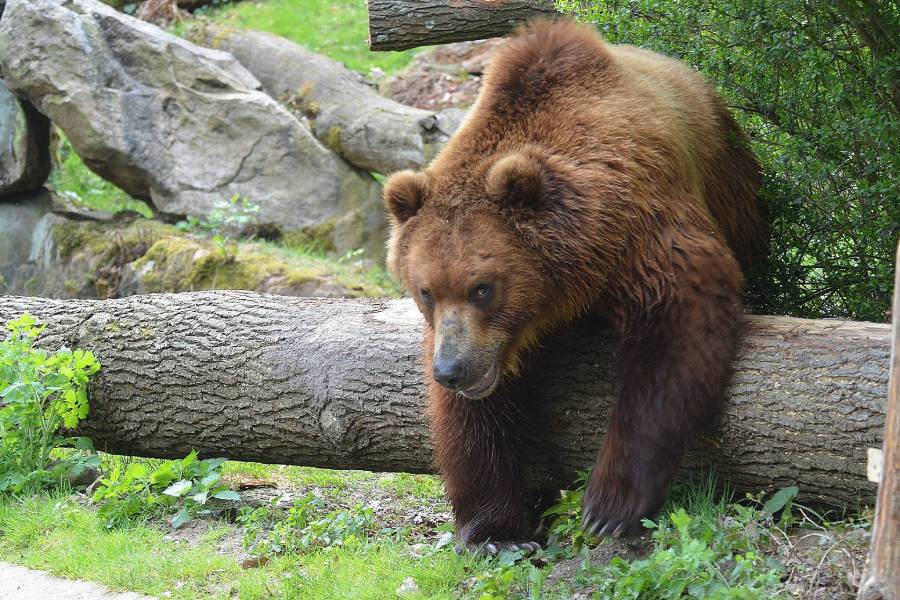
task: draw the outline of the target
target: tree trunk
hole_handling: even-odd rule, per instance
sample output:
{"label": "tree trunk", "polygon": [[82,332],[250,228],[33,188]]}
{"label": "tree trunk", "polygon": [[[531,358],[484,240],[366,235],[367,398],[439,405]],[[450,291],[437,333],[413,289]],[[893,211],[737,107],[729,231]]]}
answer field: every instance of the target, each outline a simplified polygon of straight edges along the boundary
{"label": "tree trunk", "polygon": [[434,112],[404,105],[382,96],[358,75],[332,59],[312,52],[284,38],[263,32],[244,31],[210,25],[200,32],[201,43],[229,52],[259,80],[268,94],[307,117],[314,135],[334,152],[361,169],[386,174],[403,169],[424,167],[458,127],[465,113],[457,108]]}
{"label": "tree trunk", "polygon": [[419,46],[488,38],[506,34],[519,23],[533,17],[557,15],[553,0],[386,0],[368,0],[369,26],[369,47],[373,50],[403,50]]}
{"label": "tree trunk", "polygon": [[[90,348],[104,365],[90,388],[91,413],[83,429],[102,450],[138,455],[176,458],[195,448],[205,455],[225,455],[232,459],[337,468],[431,472],[430,438],[424,418],[424,389],[419,358],[421,320],[411,300],[347,300],[277,297],[244,292],[222,292],[139,296],[109,301],[65,300],[0,296],[0,322],[27,311],[49,325],[41,340],[47,345]],[[707,438],[696,441],[687,468],[713,467],[738,490],[760,491],[797,484],[806,499],[843,507],[872,502],[876,487],[866,479],[866,448],[880,444],[883,428],[889,351],[889,326],[882,324],[749,316],[724,416]],[[615,392],[610,375],[612,340],[598,321],[587,319],[549,339],[535,362],[527,389],[547,399],[541,434],[529,476],[535,483],[565,485],[592,464],[606,424],[605,415]]]}
{"label": "tree trunk", "polygon": [[898,246],[894,291],[891,366],[884,443],[882,479],[880,483],[875,514],[871,552],[866,573],[858,595],[859,600],[900,600],[900,246]]}

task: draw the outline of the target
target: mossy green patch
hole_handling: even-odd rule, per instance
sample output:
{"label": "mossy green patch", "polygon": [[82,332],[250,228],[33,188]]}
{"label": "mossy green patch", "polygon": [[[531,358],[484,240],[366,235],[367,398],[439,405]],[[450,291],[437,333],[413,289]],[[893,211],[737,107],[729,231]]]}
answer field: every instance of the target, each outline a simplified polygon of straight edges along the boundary
{"label": "mossy green patch", "polygon": [[335,125],[330,127],[325,136],[324,141],[325,145],[335,153],[339,155],[343,155],[343,150],[341,140],[341,130],[340,126]]}
{"label": "mossy green patch", "polygon": [[317,226],[310,226],[299,230],[287,232],[283,235],[281,241],[284,246],[307,253],[326,253],[335,251],[333,236],[335,225],[335,221],[328,221]]}
{"label": "mossy green patch", "polygon": [[151,246],[147,252],[133,264],[134,271],[141,274],[145,289],[149,292],[171,292],[197,290],[233,289],[244,290],[265,290],[267,283],[276,277],[280,290],[287,293],[291,287],[296,287],[314,280],[320,276],[317,271],[302,265],[293,265],[271,254],[255,251],[252,242],[227,248],[204,239],[170,236],[159,240]]}
{"label": "mossy green patch", "polygon": [[334,251],[329,239],[335,225],[331,223],[288,235],[292,247],[268,242],[217,240],[186,234],[175,227],[156,221],[137,218],[129,222],[117,223],[82,221],[64,221],[53,225],[52,235],[61,259],[72,260],[76,257],[87,266],[83,282],[77,278],[65,283],[73,294],[84,285],[96,287],[98,297],[108,297],[117,291],[118,279],[101,273],[112,268],[122,268],[130,264],[147,293],[224,289],[265,291],[290,295],[309,295],[322,285],[340,288],[339,293],[355,296],[398,296],[398,291],[382,268],[328,258],[324,252]]}
{"label": "mossy green patch", "polygon": [[107,237],[102,234],[100,224],[91,222],[67,221],[52,225],[51,234],[61,258],[70,258],[75,252],[86,248],[96,254],[101,254],[108,249],[109,241]]}

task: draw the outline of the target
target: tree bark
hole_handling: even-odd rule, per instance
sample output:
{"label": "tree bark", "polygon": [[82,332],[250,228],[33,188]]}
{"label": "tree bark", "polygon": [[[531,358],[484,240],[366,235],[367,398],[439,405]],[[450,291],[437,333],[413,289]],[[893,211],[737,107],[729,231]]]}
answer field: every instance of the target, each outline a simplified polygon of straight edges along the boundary
{"label": "tree bark", "polygon": [[[83,429],[102,450],[139,455],[175,458],[195,449],[206,455],[225,455],[233,459],[324,467],[417,472],[431,472],[431,441],[424,418],[424,389],[419,358],[421,320],[411,300],[345,300],[277,297],[241,291],[141,296],[103,301],[0,297],[0,319],[4,322],[26,311],[48,324],[41,343],[93,349],[103,365],[90,390],[91,413]],[[737,490],[760,491],[797,484],[806,500],[844,507],[873,502],[876,486],[866,479],[866,448],[881,444],[890,348],[889,325],[749,316],[722,420],[691,450],[686,471],[712,467]],[[546,399],[529,479],[542,485],[566,485],[592,464],[606,425],[605,416],[615,393],[610,373],[612,341],[600,322],[588,318],[549,339],[534,361],[526,388]]]}
{"label": "tree bark", "polygon": [[552,16],[557,14],[552,0],[368,0],[369,26],[369,46],[371,50],[403,50],[419,46],[480,39],[504,35],[521,22],[537,16]]}
{"label": "tree bark", "polygon": [[284,38],[263,32],[244,31],[211,25],[198,32],[204,44],[230,53],[259,80],[267,93],[289,107],[305,115],[315,136],[333,151],[352,164],[364,170],[386,174],[403,169],[424,167],[457,129],[465,114],[459,108],[434,112],[404,105],[382,96],[358,75],[332,59],[312,52]]}
{"label": "tree bark", "polygon": [[900,600],[900,246],[898,246],[895,277],[893,312],[891,364],[884,443],[882,479],[880,483],[876,507],[871,550],[868,566],[858,596],[859,600]]}

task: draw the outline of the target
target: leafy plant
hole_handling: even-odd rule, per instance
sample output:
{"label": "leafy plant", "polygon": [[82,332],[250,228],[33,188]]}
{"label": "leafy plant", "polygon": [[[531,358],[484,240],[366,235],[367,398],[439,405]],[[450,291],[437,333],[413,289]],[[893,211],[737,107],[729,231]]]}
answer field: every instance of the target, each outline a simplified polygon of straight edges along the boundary
{"label": "leafy plant", "polygon": [[171,522],[172,527],[177,529],[195,517],[216,514],[228,507],[226,503],[240,500],[240,495],[221,482],[221,468],[227,459],[221,458],[199,460],[196,450],[183,459],[165,462],[153,471],[143,462],[133,461],[126,466],[116,465],[108,476],[101,479],[100,484],[92,496],[92,501],[99,506],[98,512],[109,529],[136,519],[174,513]]}
{"label": "leafy plant", "polygon": [[750,299],[758,310],[806,317],[845,316],[862,320],[884,320],[892,287],[893,256],[900,230],[900,72],[900,6],[896,2],[807,0],[727,0],[716,2],[701,0],[557,0],[557,6],[596,26],[609,41],[639,45],[678,58],[697,68],[713,81],[746,131],[765,172],[762,195],[770,207],[772,229],[769,271],[751,276]]}
{"label": "leafy plant", "polygon": [[482,600],[504,600],[508,598],[530,598],[534,600],[538,600],[542,597],[541,590],[552,568],[549,564],[539,567],[526,560],[522,551],[505,551],[495,558],[490,560],[491,567],[479,573],[470,581],[469,596]]}
{"label": "leafy plant", "polygon": [[[44,330],[31,315],[25,314],[6,324],[7,337],[0,345],[0,491],[37,490],[65,476],[74,477],[89,467],[96,467],[99,463],[90,440],[83,437],[66,436],[59,431],[63,428],[73,428],[88,415],[87,382],[100,368],[100,364],[91,352],[78,349],[73,350],[63,347],[53,353],[34,347],[36,339]],[[74,447],[75,452],[66,453],[53,460],[55,450]]]}
{"label": "leafy plant", "polygon": [[572,490],[562,490],[559,501],[547,509],[542,516],[548,519],[548,538],[546,548],[543,553],[547,557],[572,557],[587,544],[596,543],[596,537],[588,535],[581,526],[581,514],[584,492],[590,472],[586,470],[579,472]]}
{"label": "leafy plant", "polygon": [[[645,557],[631,562],[615,556],[605,567],[583,567],[582,580],[597,589],[600,597],[613,599],[640,598],[649,600],[686,597],[720,599],[785,598],[780,582],[785,567],[773,558],[765,556],[772,530],[790,522],[791,501],[798,489],[793,487],[778,491],[764,505],[759,497],[748,496],[745,502],[728,505],[716,518],[706,518],[690,515],[682,508],[674,509],[656,523],[645,518],[644,525],[652,532],[653,550]],[[773,514],[779,511],[783,514],[778,524],[773,521]]]}
{"label": "leafy plant", "polygon": [[[742,548],[731,535],[732,529],[718,530],[707,524],[696,521],[680,508],[658,523],[646,520],[645,526],[653,530],[654,550],[647,558],[629,562],[618,557],[613,558],[601,582],[601,594],[610,598],[679,598],[684,597],[734,599],[753,599],[762,597],[775,598],[774,590],[780,579],[780,570],[766,564],[760,551],[753,548]],[[734,528],[748,525],[752,520],[733,522]]]}
{"label": "leafy plant", "polygon": [[178,223],[177,227],[182,230],[223,242],[242,235],[249,228],[258,222],[260,207],[241,195],[236,194],[227,200],[218,200],[214,205],[211,211],[203,219],[193,216],[187,216],[186,220]]}
{"label": "leafy plant", "polygon": [[237,518],[244,527],[244,546],[252,555],[267,556],[295,552],[308,552],[319,548],[335,546],[350,546],[367,541],[370,534],[374,533],[374,516],[371,508],[358,505],[351,509],[334,511],[324,515],[324,502],[310,493],[302,498],[295,500],[283,518],[278,518],[279,512],[276,508],[279,498],[274,499],[269,507],[245,508]]}

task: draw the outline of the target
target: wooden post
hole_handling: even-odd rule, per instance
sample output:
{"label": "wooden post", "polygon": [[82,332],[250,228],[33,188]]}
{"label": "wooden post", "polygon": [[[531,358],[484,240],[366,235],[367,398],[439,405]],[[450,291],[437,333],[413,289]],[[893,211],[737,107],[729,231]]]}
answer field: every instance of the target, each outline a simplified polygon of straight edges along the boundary
{"label": "wooden post", "polygon": [[882,477],[878,493],[869,563],[858,594],[858,600],[900,600],[900,245],[898,247],[893,306],[892,350],[884,442]]}

